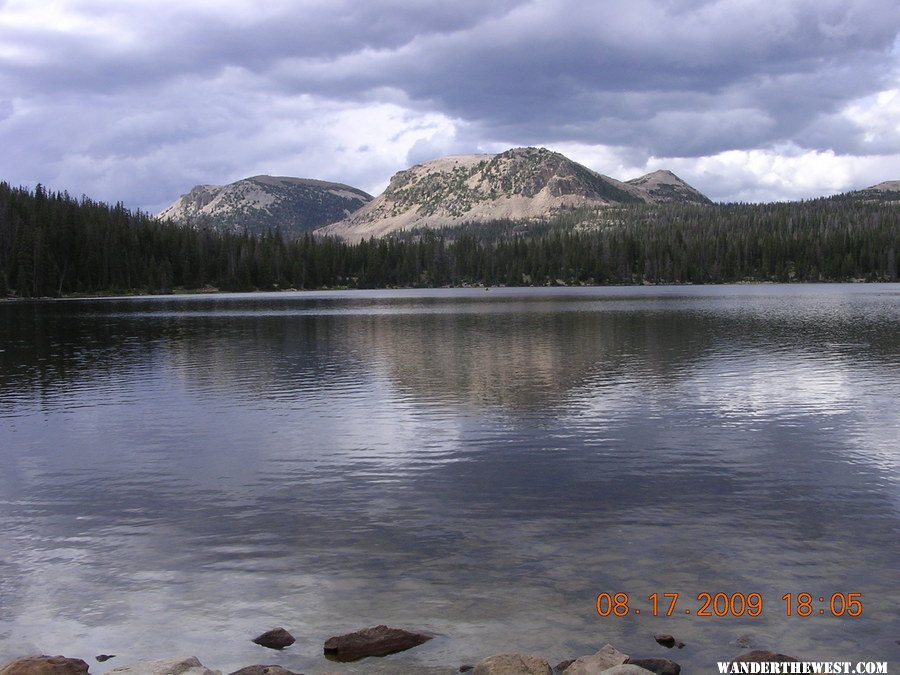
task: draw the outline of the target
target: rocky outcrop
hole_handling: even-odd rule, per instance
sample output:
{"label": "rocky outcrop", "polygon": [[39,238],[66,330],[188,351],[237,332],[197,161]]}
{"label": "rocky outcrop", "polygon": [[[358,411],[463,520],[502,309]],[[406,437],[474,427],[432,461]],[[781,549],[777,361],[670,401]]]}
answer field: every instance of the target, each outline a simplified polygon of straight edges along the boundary
{"label": "rocky outcrop", "polygon": [[282,627],[276,627],[258,636],[252,640],[255,644],[272,649],[280,650],[295,643],[295,639],[287,630]]}
{"label": "rocky outcrop", "polygon": [[538,656],[515,654],[499,654],[482,659],[475,667],[472,675],[552,675],[552,670],[547,660]]}
{"label": "rocky outcrop", "polygon": [[220,671],[207,668],[201,664],[197,657],[187,656],[153,661],[142,661],[108,670],[106,675],[221,675]]}
{"label": "rocky outcrop", "polygon": [[88,675],[89,665],[81,659],[58,656],[40,655],[42,656],[30,656],[17,659],[0,668],[0,675]]}
{"label": "rocky outcrop", "polygon": [[335,660],[343,662],[355,661],[370,656],[383,656],[407,650],[431,640],[433,635],[418,631],[409,631],[384,625],[380,625],[329,638],[324,645],[324,654]]}
{"label": "rocky outcrop", "polygon": [[277,228],[287,237],[295,236],[345,218],[372,199],[371,195],[348,185],[308,179],[259,175],[243,179],[227,185],[197,185],[158,214],[158,218],[198,226],[241,232],[246,229],[255,234],[261,234]]}

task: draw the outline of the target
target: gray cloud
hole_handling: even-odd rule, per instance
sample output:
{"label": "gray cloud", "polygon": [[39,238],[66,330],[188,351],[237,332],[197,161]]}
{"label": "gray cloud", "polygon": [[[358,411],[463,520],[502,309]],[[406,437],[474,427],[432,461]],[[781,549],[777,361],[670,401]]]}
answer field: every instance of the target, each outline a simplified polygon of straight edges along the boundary
{"label": "gray cloud", "polygon": [[[885,61],[900,24],[900,8],[892,3],[780,3],[779,8],[738,6],[730,12],[727,2],[673,9],[661,3],[604,3],[587,12],[577,4],[560,3],[527,5],[501,19],[488,20],[469,31],[421,38],[395,52],[351,57],[354,67],[332,71],[315,64],[298,64],[298,83],[314,83],[337,97],[365,87],[372,80],[402,89],[414,100],[434,102],[441,110],[527,142],[538,139],[643,144],[654,154],[693,155],[788,139],[819,117],[885,84]],[[746,128],[730,121],[732,111],[751,122]],[[698,123],[712,126],[699,132]]]}
{"label": "gray cloud", "polygon": [[[67,0],[42,11],[0,1],[0,142],[7,149],[0,161],[0,180],[62,182],[56,186],[155,209],[198,182],[223,182],[256,172],[283,172],[355,183],[372,192],[405,163],[448,152],[472,152],[510,145],[571,143],[618,148],[619,163],[641,168],[655,157],[702,158],[734,150],[776,152],[783,145],[850,156],[886,156],[900,153],[900,136],[890,124],[896,108],[880,102],[881,115],[845,114],[849,107],[882,91],[900,88],[900,6],[891,0],[790,0],[772,5],[736,1],[616,0],[586,6],[573,0],[432,3],[380,0],[365,3],[274,0],[261,8],[252,3],[110,3],[97,0]],[[746,175],[734,181],[734,194],[745,192]]]}

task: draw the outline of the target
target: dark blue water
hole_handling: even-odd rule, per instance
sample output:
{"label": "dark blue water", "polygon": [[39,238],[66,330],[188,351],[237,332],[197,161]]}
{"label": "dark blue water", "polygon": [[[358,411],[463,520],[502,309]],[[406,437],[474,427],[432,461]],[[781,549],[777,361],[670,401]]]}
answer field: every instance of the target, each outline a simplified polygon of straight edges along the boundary
{"label": "dark blue water", "polygon": [[[451,672],[492,653],[515,651],[544,654],[552,663],[595,651],[608,641],[631,655],[672,657],[689,672],[712,672],[714,662],[743,652],[737,638],[812,660],[900,660],[900,285],[761,286],[292,293],[0,304],[0,661],[26,653],[59,653],[89,659],[102,652],[119,655],[93,673],[137,659],[188,653],[225,672],[253,663],[277,663],[301,672]],[[321,658],[322,642],[331,635],[380,623],[430,629],[440,637],[405,654],[338,667]],[[761,593],[762,617],[697,617],[699,593]],[[627,592],[640,615],[600,618],[593,605],[598,592]],[[276,624],[290,628],[299,642],[281,654],[256,647],[248,639]],[[833,593],[862,593],[862,617],[831,617],[827,601]],[[676,615],[652,618],[647,595],[680,592]],[[814,615],[786,617],[782,595],[812,593]],[[673,633],[688,646],[668,652],[651,639],[657,632]]]}

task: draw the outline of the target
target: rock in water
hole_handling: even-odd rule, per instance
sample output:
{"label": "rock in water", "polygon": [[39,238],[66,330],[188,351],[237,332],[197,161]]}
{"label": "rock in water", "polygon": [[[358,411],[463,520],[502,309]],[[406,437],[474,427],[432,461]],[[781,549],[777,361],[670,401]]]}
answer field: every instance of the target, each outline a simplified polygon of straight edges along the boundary
{"label": "rock in water", "polygon": [[753,639],[751,635],[747,634],[743,634],[737,638],[734,643],[739,647],[744,648],[748,648],[753,646]]}
{"label": "rock in water", "polygon": [[232,675],[300,675],[302,674],[295,673],[278,665],[252,665],[240,669],[229,674]]}
{"label": "rock in water", "polygon": [[668,659],[656,658],[636,659],[630,657],[626,663],[638,666],[659,675],[680,675],[681,669],[680,665]]}
{"label": "rock in water", "polygon": [[537,656],[515,654],[499,654],[482,659],[475,667],[472,675],[552,675],[552,670],[547,660]]}
{"label": "rock in water", "polygon": [[104,654],[100,654],[95,657],[96,660],[101,663],[109,660],[115,657],[115,655]]}
{"label": "rock in water", "polygon": [[797,662],[801,661],[797,657],[789,656],[780,653],[776,653],[768,650],[754,650],[743,654],[733,659],[733,663],[748,662]]}
{"label": "rock in water", "polygon": [[651,672],[641,667],[631,664],[622,664],[609,669],[607,669],[602,671],[603,675],[650,675]]}
{"label": "rock in water", "polygon": [[608,644],[593,655],[580,657],[576,659],[563,671],[564,675],[594,675],[625,663],[630,658],[626,654],[619,652],[616,648]]}
{"label": "rock in water", "polygon": [[424,643],[433,638],[433,635],[421,632],[413,632],[384,625],[379,625],[343,635],[331,637],[324,643],[324,653],[338,661],[343,662],[354,661],[369,656],[383,656],[406,650]]}
{"label": "rock in water", "polygon": [[672,635],[664,634],[658,634],[654,636],[655,641],[662,646],[669,648],[674,647],[676,643],[676,639]]}
{"label": "rock in water", "polygon": [[89,667],[87,663],[81,659],[69,658],[62,656],[52,656],[40,655],[20,658],[11,662],[0,668],[0,675],[87,675]]}
{"label": "rock in water", "polygon": [[279,650],[289,646],[295,643],[295,639],[287,630],[282,627],[277,627],[260,635],[252,640],[256,644],[269,648]]}
{"label": "rock in water", "polygon": [[197,657],[190,656],[152,661],[143,661],[118,667],[107,671],[107,675],[221,675],[221,671],[208,669],[201,664]]}

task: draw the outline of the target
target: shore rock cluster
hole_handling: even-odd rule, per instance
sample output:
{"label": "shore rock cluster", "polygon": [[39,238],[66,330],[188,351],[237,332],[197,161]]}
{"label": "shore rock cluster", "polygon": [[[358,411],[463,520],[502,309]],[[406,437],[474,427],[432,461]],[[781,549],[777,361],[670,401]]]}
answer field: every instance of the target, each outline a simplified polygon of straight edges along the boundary
{"label": "shore rock cluster", "polygon": [[[541,656],[509,653],[489,656],[474,665],[464,665],[457,670],[475,675],[605,675],[681,675],[681,666],[672,660],[657,657],[635,658],[608,644],[596,652],[561,662],[554,666]],[[432,639],[433,635],[423,631],[412,631],[380,625],[329,638],[322,650],[329,659],[340,662],[349,662],[372,656],[384,656],[413,648]],[[89,664],[82,659],[43,655],[23,657],[0,667],[0,675],[89,675]],[[221,671],[208,669],[193,655],[153,661],[143,661],[110,669],[106,675],[222,675]],[[295,643],[295,639],[286,629],[278,627],[259,636],[252,641],[262,646],[280,650]],[[732,662],[794,662],[800,659],[779,653],[756,649],[734,658]],[[277,665],[251,665],[228,675],[301,675]],[[662,646],[683,648],[685,644],[668,635],[656,635],[654,640]],[[102,654],[95,658],[102,663],[114,656]]]}

